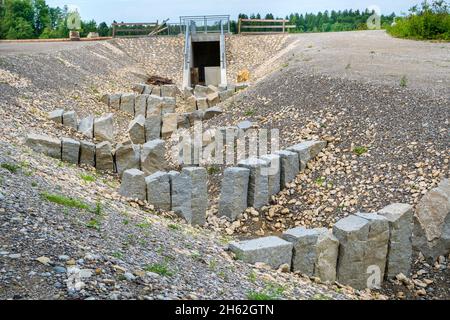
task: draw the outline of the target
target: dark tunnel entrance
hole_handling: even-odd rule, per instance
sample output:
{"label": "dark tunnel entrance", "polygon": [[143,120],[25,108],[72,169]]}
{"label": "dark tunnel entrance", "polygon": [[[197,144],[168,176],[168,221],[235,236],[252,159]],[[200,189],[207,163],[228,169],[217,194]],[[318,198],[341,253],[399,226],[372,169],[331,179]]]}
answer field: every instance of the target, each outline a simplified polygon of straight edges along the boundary
{"label": "dark tunnel entrance", "polygon": [[217,86],[220,82],[220,41],[209,41],[205,42],[192,42],[193,58],[193,66],[191,72],[191,77],[192,87],[198,84],[205,85],[209,85],[211,84]]}

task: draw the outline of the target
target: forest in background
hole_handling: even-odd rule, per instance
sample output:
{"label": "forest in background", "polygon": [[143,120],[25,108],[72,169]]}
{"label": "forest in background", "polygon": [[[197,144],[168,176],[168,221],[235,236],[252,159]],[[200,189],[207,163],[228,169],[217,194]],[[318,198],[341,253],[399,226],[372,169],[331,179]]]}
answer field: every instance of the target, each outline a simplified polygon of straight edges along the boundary
{"label": "forest in background", "polygon": [[[2,0],[0,4],[0,39],[32,39],[67,38],[69,34],[67,21],[70,13],[67,6],[54,8],[47,5],[45,0]],[[381,28],[386,29],[394,36],[422,39],[448,39],[450,32],[450,21],[447,2],[442,1],[424,2],[421,7],[417,6],[410,9],[409,15],[402,17],[397,17],[394,13],[381,16]],[[296,33],[309,32],[326,32],[364,30],[368,29],[367,21],[374,12],[367,9],[363,11],[350,9],[339,11],[332,10],[323,12],[299,14],[293,13],[284,17],[276,17],[270,13],[265,15],[257,14],[239,14],[236,20],[231,20],[231,32],[238,33],[238,18],[249,19],[288,19],[290,25],[294,25],[290,32]],[[105,22],[98,23],[94,20],[81,20],[81,28],[79,29],[81,37],[86,37],[89,32],[96,32],[102,37],[112,35],[112,27]],[[172,27],[174,35],[179,32],[180,28]],[[126,32],[121,35],[132,35],[132,32]],[[130,30],[135,27],[129,26]]]}

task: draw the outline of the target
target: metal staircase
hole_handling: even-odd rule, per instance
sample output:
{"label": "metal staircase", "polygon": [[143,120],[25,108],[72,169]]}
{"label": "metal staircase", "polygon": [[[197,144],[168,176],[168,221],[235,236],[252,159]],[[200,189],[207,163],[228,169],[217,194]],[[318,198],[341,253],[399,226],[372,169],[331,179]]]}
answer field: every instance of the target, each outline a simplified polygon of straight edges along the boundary
{"label": "metal staircase", "polygon": [[230,33],[230,16],[224,16],[212,15],[210,16],[186,16],[180,17],[180,24],[185,33],[184,59],[183,70],[183,88],[190,87],[192,83],[191,78],[191,70],[193,62],[193,55],[192,42],[200,39],[208,41],[220,41],[220,78],[221,84],[227,85],[226,68],[227,68],[226,57],[226,39],[225,35]]}

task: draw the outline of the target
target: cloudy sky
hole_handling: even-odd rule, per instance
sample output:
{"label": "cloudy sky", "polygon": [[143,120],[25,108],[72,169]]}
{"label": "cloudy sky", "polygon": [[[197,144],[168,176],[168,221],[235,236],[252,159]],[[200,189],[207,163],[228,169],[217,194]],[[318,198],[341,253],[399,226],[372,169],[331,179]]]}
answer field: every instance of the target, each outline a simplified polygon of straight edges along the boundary
{"label": "cloudy sky", "polygon": [[306,1],[298,0],[170,0],[166,1],[162,0],[47,0],[48,5],[61,7],[65,5],[78,7],[83,20],[94,19],[98,22],[105,21],[110,23],[114,20],[129,22],[148,22],[170,18],[171,22],[177,22],[180,15],[230,14],[234,19],[239,13],[259,13],[263,14],[272,13],[276,16],[283,17],[292,12],[302,13],[344,9],[363,9],[373,6],[378,6],[383,14],[394,12],[398,14],[405,12],[415,4],[420,3],[421,0],[313,0]]}

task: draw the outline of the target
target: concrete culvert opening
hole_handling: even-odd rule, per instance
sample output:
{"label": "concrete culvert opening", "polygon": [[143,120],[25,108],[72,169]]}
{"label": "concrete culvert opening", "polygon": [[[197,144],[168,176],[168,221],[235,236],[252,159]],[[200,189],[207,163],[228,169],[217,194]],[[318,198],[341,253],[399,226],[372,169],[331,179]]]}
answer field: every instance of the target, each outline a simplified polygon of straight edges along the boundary
{"label": "concrete culvert opening", "polygon": [[211,85],[218,85],[220,82],[220,41],[208,41],[206,42],[192,42],[193,58],[193,66],[191,70],[191,81],[193,86],[198,84],[205,85],[213,84]]}

